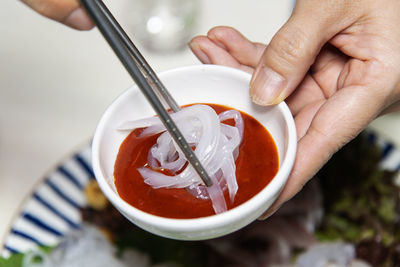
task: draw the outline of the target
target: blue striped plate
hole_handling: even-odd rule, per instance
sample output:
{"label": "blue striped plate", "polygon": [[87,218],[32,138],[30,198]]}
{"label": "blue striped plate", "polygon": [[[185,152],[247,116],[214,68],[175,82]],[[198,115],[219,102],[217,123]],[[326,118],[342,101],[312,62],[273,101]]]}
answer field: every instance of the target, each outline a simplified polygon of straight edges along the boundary
{"label": "blue striped plate", "polygon": [[86,206],[86,202],[83,191],[85,186],[94,176],[91,165],[91,152],[90,145],[87,145],[58,166],[36,187],[30,197],[26,199],[14,220],[11,224],[10,230],[3,243],[2,256],[6,257],[12,253],[23,252],[31,249],[39,245],[45,245],[50,246],[55,245],[59,242],[60,238],[73,229],[78,229],[81,224],[80,208]]}
{"label": "blue striped plate", "polygon": [[[2,252],[2,256],[7,256],[11,253],[22,252],[26,251],[40,245],[46,245],[51,246],[57,244],[61,237],[73,229],[79,228],[82,222],[79,209],[86,205],[83,190],[85,186],[94,176],[91,165],[91,151],[88,144],[77,153],[73,155],[57,167],[35,189],[31,196],[23,203],[17,217],[11,224],[10,231],[4,242],[4,246]],[[400,170],[400,151],[390,142],[373,132],[367,131],[367,137],[371,144],[376,144],[381,148],[382,154],[381,167],[390,170]],[[400,175],[397,175],[396,185],[400,186]]]}

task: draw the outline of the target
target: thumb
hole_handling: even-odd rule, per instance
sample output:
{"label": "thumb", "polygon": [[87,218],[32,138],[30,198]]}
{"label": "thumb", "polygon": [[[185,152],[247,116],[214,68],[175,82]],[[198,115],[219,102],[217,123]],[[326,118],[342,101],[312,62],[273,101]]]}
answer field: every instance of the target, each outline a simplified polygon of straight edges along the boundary
{"label": "thumb", "polygon": [[[341,18],[348,12],[342,12],[340,6],[344,1],[303,1],[299,0],[296,5],[292,15],[283,27],[277,32],[264,52],[250,82],[250,95],[254,103],[262,105],[270,105],[277,104],[284,100],[301,82],[324,44],[346,26],[337,21],[349,21]],[[335,10],[329,12],[326,10]]]}

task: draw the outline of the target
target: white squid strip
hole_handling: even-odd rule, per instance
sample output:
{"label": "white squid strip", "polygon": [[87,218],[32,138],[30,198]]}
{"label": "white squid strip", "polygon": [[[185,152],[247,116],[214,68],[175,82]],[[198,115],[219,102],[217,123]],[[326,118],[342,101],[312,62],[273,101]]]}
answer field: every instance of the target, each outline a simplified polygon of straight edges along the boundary
{"label": "white squid strip", "polygon": [[160,121],[158,117],[148,117],[150,118],[146,118],[132,121],[126,121],[121,124],[117,129],[120,130],[127,130],[131,131],[138,128],[150,127],[153,125],[160,123]]}
{"label": "white squid strip", "polygon": [[[217,214],[227,210],[223,191],[228,190],[232,204],[238,189],[235,172],[236,170],[235,161],[238,155],[238,150],[243,134],[244,125],[240,112],[233,110],[226,111],[218,115],[211,107],[204,105],[192,105],[170,115],[189,144],[195,148],[194,152],[213,181],[213,186],[207,188],[191,165],[186,164],[186,158],[158,118],[154,117],[134,121],[124,122],[118,129],[125,130],[133,130],[137,128],[145,128],[140,136],[147,136],[162,133],[149,151],[148,158],[148,167],[142,167],[138,169],[145,182],[155,188],[185,188],[194,196],[201,199],[211,199],[214,210]],[[234,127],[221,122],[232,118],[236,122]],[[171,176],[160,173],[158,169],[165,169],[176,175]]]}
{"label": "white squid strip", "polygon": [[235,110],[228,110],[219,114],[218,116],[221,122],[226,120],[229,119],[234,119],[235,123],[235,126],[239,131],[240,138],[244,137],[243,136],[244,128],[244,124],[243,119],[239,111]]}

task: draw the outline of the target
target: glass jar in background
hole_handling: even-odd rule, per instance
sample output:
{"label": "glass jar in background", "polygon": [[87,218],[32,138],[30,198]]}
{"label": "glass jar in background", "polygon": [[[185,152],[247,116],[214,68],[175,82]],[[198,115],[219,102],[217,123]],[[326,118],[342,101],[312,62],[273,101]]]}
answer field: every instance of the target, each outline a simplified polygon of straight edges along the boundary
{"label": "glass jar in background", "polygon": [[152,52],[167,53],[178,51],[186,46],[187,42],[192,38],[199,12],[200,4],[200,0],[127,0],[125,3],[126,7],[124,11],[127,26],[127,30],[134,40],[139,41],[144,48]]}

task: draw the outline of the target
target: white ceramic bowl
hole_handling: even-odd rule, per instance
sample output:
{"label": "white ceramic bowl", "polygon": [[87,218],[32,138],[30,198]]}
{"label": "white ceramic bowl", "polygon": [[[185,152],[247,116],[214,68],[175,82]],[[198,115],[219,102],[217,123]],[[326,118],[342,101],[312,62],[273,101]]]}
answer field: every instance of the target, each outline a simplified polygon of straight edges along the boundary
{"label": "white ceramic bowl", "polygon": [[159,76],[172,95],[180,105],[192,103],[213,103],[227,105],[250,114],[265,126],[272,136],[277,146],[280,164],[278,173],[264,189],[245,203],[229,211],[216,215],[194,219],[172,219],[153,215],[135,208],[120,198],[115,188],[113,174],[114,163],[121,143],[128,133],[115,130],[123,121],[153,116],[154,112],[151,107],[138,88],[134,86],[126,91],[113,102],[101,118],[95,133],[92,146],[92,156],[93,166],[96,178],[104,194],[119,211],[132,222],[143,229],[158,235],[175,239],[188,240],[197,240],[208,239],[224,235],[240,229],[258,218],[273,202],[277,197],[285,184],[293,166],[296,152],[296,131],[292,115],[286,104],[282,103],[272,107],[261,107],[252,103],[248,95],[250,74],[231,68],[213,65],[196,65],[163,72]]}

